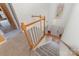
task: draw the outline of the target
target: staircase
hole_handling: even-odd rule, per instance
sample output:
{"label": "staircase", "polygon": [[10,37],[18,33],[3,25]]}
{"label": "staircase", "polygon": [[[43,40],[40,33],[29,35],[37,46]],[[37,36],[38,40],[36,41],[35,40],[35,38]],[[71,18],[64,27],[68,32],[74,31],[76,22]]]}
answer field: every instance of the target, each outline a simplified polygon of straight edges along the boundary
{"label": "staircase", "polygon": [[[37,48],[36,46],[34,50],[32,49],[30,50],[29,48],[29,55],[34,56],[59,56],[59,49],[58,44],[51,39],[48,38],[44,36],[46,38],[43,38],[41,42],[37,45]],[[32,43],[35,45],[37,42],[38,44],[38,38],[40,38],[43,32],[41,31],[40,30],[40,29],[36,27],[32,27],[32,28],[28,30],[29,35],[30,33],[30,38],[32,39]]]}
{"label": "staircase", "polygon": [[[56,45],[59,45],[55,42],[51,40],[53,39],[50,39],[46,37],[45,38],[44,37],[42,41],[44,41],[38,45],[41,45],[34,50],[33,49],[30,55],[35,56],[59,56],[59,47]],[[36,39],[40,38],[42,31],[40,31],[40,29],[36,27],[32,27],[32,28],[28,30],[28,34],[29,32],[31,36],[30,36],[32,39],[33,44],[37,43],[38,40]],[[29,53],[31,51],[30,49]]]}
{"label": "staircase", "polygon": [[[41,46],[36,49],[37,50],[32,51],[31,55],[34,56],[59,56],[59,48],[60,47],[56,46],[56,43],[51,41],[47,43],[46,44]],[[55,46],[54,47],[54,45],[55,45]]]}
{"label": "staircase", "polygon": [[58,56],[59,54],[59,48],[57,43],[53,41],[52,42],[52,38],[51,41],[48,37],[48,39],[44,37],[46,36],[45,33],[45,16],[32,16],[34,17],[38,17],[38,20],[28,24],[22,23],[21,22],[21,26],[23,33],[24,33],[28,43],[29,47],[29,55],[33,55],[32,56],[34,55],[37,56],[35,55],[40,56]]}

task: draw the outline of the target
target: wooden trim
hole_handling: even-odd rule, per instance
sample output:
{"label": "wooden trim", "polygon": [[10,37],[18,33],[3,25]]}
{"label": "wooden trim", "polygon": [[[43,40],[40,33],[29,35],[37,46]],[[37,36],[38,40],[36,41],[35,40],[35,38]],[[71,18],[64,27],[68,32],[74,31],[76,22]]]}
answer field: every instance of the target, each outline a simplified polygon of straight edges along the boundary
{"label": "wooden trim", "polygon": [[11,13],[10,13],[8,8],[5,3],[0,3],[0,6],[8,19],[8,20],[13,28],[17,28],[14,21],[13,20]]}
{"label": "wooden trim", "polygon": [[8,5],[10,8],[15,20],[19,28],[20,28],[20,26],[17,15],[16,14],[15,10],[12,4],[13,3],[8,3]]}

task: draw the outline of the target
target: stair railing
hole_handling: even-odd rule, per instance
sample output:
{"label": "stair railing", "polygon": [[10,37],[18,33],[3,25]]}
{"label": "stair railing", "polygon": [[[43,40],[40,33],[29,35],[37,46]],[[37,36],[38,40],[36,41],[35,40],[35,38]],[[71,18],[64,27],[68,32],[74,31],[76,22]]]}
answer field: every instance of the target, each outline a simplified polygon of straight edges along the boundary
{"label": "stair railing", "polygon": [[[25,24],[25,23],[21,23],[21,28],[24,34],[25,34],[25,36],[28,42],[28,45],[29,45],[30,49],[34,49],[42,40],[44,38],[45,35],[45,16],[32,16],[32,18],[37,17],[38,18],[38,20],[36,20],[28,24],[27,23]],[[39,23],[37,24],[37,23]],[[38,24],[40,24],[38,25]]]}
{"label": "stair railing", "polygon": [[[55,35],[48,33],[44,34],[47,36],[53,37],[51,38],[54,38],[54,40],[58,40],[60,44],[61,41],[72,53],[73,53],[77,56],[79,56],[79,53],[75,51],[66,43],[62,40],[61,39],[61,34],[59,37]],[[58,42],[57,41],[57,43],[58,43]]]}
{"label": "stair railing", "polygon": [[71,48],[68,44],[61,40],[62,43],[73,53],[77,56],[79,56],[79,53],[78,53]]}

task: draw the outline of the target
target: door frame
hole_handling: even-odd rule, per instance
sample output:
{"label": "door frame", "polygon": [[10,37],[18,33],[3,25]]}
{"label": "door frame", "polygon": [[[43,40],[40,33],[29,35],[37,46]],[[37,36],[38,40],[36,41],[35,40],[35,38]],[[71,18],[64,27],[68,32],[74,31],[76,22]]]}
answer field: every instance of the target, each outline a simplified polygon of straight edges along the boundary
{"label": "door frame", "polygon": [[16,29],[17,27],[11,14],[6,4],[7,3],[0,3],[0,7],[1,7],[4,13],[8,19],[9,23],[10,23],[12,28]]}

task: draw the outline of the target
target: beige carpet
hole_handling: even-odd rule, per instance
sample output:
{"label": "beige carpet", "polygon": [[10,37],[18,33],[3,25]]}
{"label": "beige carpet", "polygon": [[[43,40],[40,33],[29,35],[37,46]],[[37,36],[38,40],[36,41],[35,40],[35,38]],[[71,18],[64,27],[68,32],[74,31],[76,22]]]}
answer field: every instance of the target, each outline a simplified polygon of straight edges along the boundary
{"label": "beige carpet", "polygon": [[[8,54],[9,56],[17,56],[18,55],[18,56],[21,55],[22,56],[23,55],[24,56],[24,55],[30,55],[28,54],[29,51],[28,51],[28,48],[26,42],[27,42],[24,36],[21,32],[14,31],[12,33],[14,33],[14,35],[11,35],[11,32],[10,35],[8,36],[8,34],[7,35],[8,37],[7,37],[7,42],[2,45],[0,45],[0,55],[5,55],[6,57]],[[11,36],[10,38],[9,36]]]}
{"label": "beige carpet", "polygon": [[[10,32],[5,35],[7,39],[6,40],[8,40],[4,44],[0,45],[0,55],[2,55],[2,56],[28,56],[29,55],[29,49],[28,48],[27,40],[26,40],[25,35],[20,31],[19,30],[14,30],[14,31]],[[47,51],[47,54],[46,55],[41,52],[41,53],[39,53],[39,55],[44,56],[44,55],[46,56],[48,56],[48,55],[53,55],[53,54],[49,53],[49,51]],[[58,50],[56,50],[56,52],[55,52],[52,50],[53,52],[52,53],[54,53],[54,55],[58,55],[59,54],[59,51]],[[38,51],[36,51],[37,53],[34,52],[32,52],[32,55],[34,56],[34,55],[36,56],[39,51],[39,48]],[[51,48],[54,48],[56,44],[53,44]],[[47,50],[49,50],[49,49],[47,49],[47,47],[45,47],[46,49],[45,50],[47,49]],[[41,49],[41,51],[46,52]],[[59,48],[56,45],[57,49]],[[45,43],[47,42],[45,41]],[[47,40],[48,41],[48,40]],[[53,42],[52,43],[53,43]],[[42,54],[41,54],[42,53]],[[56,54],[55,53],[56,53]],[[43,54],[43,55],[42,54]]]}

